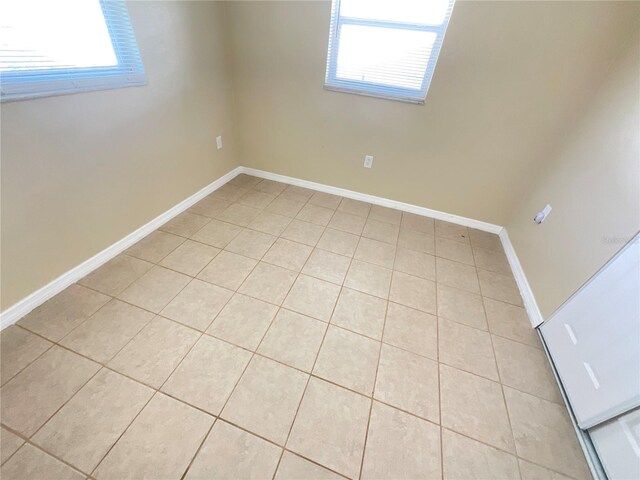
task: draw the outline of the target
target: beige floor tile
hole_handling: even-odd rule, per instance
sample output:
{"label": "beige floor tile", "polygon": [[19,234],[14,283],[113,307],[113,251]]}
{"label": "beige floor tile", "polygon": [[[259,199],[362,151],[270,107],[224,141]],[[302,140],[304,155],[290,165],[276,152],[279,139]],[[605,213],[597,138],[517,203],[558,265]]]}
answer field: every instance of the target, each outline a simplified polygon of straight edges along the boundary
{"label": "beige floor tile", "polygon": [[435,224],[434,219],[427,217],[406,212],[402,212],[402,216],[401,227],[420,232],[429,234],[429,235],[433,236],[435,231]]}
{"label": "beige floor tile", "polygon": [[261,210],[259,209],[236,203],[232,203],[229,207],[216,217],[218,220],[243,227],[247,226],[260,214]]}
{"label": "beige floor tile", "polygon": [[225,248],[225,250],[248,257],[260,260],[273,244],[277,238],[274,236],[253,230],[245,229],[230,242]]}
{"label": "beige floor tile", "polygon": [[436,247],[436,256],[470,265],[474,265],[474,259],[470,245],[467,242],[454,240],[442,237],[436,237],[435,243]]}
{"label": "beige floor tile", "polygon": [[276,314],[278,307],[245,295],[235,294],[220,313],[208,329],[207,333],[252,351],[256,349]]}
{"label": "beige floor tile", "polygon": [[435,316],[391,302],[388,307],[385,321],[383,341],[387,343],[411,352],[437,360],[438,356],[437,325],[437,319]]}
{"label": "beige floor tile", "polygon": [[228,243],[236,237],[243,229],[239,226],[217,220],[213,220],[206,225],[191,237],[194,240],[221,249],[226,247]]}
{"label": "beige floor tile", "polygon": [[323,207],[335,210],[343,199],[344,198],[339,196],[322,192],[315,192],[308,202],[309,204]]}
{"label": "beige floor tile", "polygon": [[470,242],[469,237],[469,233],[467,227],[460,225],[440,220],[435,220],[435,235],[441,237],[450,239],[455,240],[469,244]]}
{"label": "beige floor tile", "polygon": [[243,479],[260,480],[272,478],[278,464],[282,449],[266,441],[227,423],[219,420],[215,424],[186,475],[185,479],[201,479],[220,480]]}
{"label": "beige floor tile", "polygon": [[442,284],[438,284],[437,289],[438,316],[483,330],[488,330],[482,299],[481,296],[467,291],[447,286]]}
{"label": "beige floor tile", "polygon": [[436,286],[435,282],[395,271],[394,270],[389,299],[394,302],[432,314],[436,314]]}
{"label": "beige floor tile", "polygon": [[436,271],[435,266],[437,257],[417,251],[404,248],[398,248],[395,259],[394,269],[411,275],[434,281],[436,280]]}
{"label": "beige floor tile", "polygon": [[368,396],[372,394],[375,380],[380,344],[373,340],[365,337],[330,325],[320,351],[313,373],[318,376],[335,383]]}
{"label": "beige floor tile", "polygon": [[505,275],[481,269],[477,269],[482,295],[493,299],[509,303],[518,306],[523,306],[521,297],[517,286],[513,277],[509,275]]}
{"label": "beige floor tile", "polygon": [[187,211],[178,215],[160,227],[160,230],[176,235],[184,237],[190,237],[212,220],[208,217]]}
{"label": "beige floor tile", "polygon": [[274,480],[340,480],[344,478],[326,469],[288,451],[285,451],[278,467]]}
{"label": "beige floor tile", "polygon": [[505,274],[508,275],[512,275],[511,269],[505,254],[501,251],[493,250],[489,250],[477,247],[473,247],[473,251],[475,262],[478,268]]}
{"label": "beige floor tile", "polygon": [[231,290],[237,290],[252,271],[258,263],[256,260],[226,251],[222,251],[198,274],[197,278]]}
{"label": "beige floor tile", "polygon": [[520,471],[522,480],[572,480],[571,478],[561,474],[532,463],[519,459]]}
{"label": "beige floor tile", "polygon": [[148,324],[108,363],[109,367],[154,388],[159,388],[181,361],[199,337],[199,332],[160,317],[156,317]]}
{"label": "beige floor tile", "polygon": [[4,384],[20,371],[34,361],[43,353],[54,344],[17,326],[13,325],[0,332],[0,362],[1,374],[0,372],[1,383]]}
{"label": "beige floor tile", "polygon": [[123,302],[113,299],[100,310],[59,342],[61,345],[101,363],[106,363],[114,356],[146,325],[154,318],[154,314]]}
{"label": "beige floor tile", "polygon": [[121,293],[118,298],[150,311],[157,313],[161,311],[189,282],[192,278],[187,276],[159,266],[155,266],[144,275]]}
{"label": "beige floor tile", "polygon": [[273,213],[263,211],[250,223],[248,228],[273,235],[277,236],[281,234],[291,221],[291,218]]}
{"label": "beige floor tile", "polygon": [[591,477],[581,448],[575,434],[572,424],[565,407],[513,389],[505,387],[504,391],[515,439],[518,456],[525,459],[578,479]]}
{"label": "beige floor tile", "polygon": [[431,480],[441,477],[440,430],[438,426],[377,402],[373,404],[365,451],[361,478],[364,479]]}
{"label": "beige floor tile", "polygon": [[2,423],[8,427],[26,436],[30,436],[100,369],[99,365],[87,359],[56,346],[54,346],[5,384],[0,391],[1,397],[1,413]]}
{"label": "beige floor tile", "polygon": [[392,274],[391,270],[357,260],[353,260],[345,279],[344,286],[385,299],[388,298]]}
{"label": "beige floor tile", "polygon": [[186,240],[182,237],[157,230],[156,230],[126,250],[124,253],[143,260],[154,263],[158,263],[166,256],[174,250]]}
{"label": "beige floor tile", "polygon": [[340,286],[322,280],[304,275],[300,275],[296,280],[286,298],[281,306],[294,311],[327,322],[331,317],[336,301],[340,292]]}
{"label": "beige floor tile", "polygon": [[312,247],[288,240],[279,237],[262,259],[265,262],[295,271],[300,271],[303,267],[313,249]]}
{"label": "beige floor tile", "polygon": [[476,294],[480,294],[480,290],[477,273],[475,267],[450,260],[439,257],[436,257],[436,281],[441,284],[472,292]]}
{"label": "beige floor tile", "polygon": [[191,276],[196,276],[220,251],[220,249],[208,245],[193,241],[187,240],[175,250],[162,260],[159,265],[185,274]]}
{"label": "beige floor tile", "polygon": [[548,360],[545,353],[539,349],[531,347],[497,336],[493,336],[493,346],[502,384],[562,405],[563,401]]}
{"label": "beige floor tile", "polygon": [[316,248],[307,261],[301,273],[340,285],[343,283],[348,269],[351,262],[351,258]]}
{"label": "beige floor tile", "polygon": [[281,305],[294,282],[298,273],[266,263],[260,262],[238,290],[238,292],[257,298],[276,305]]}
{"label": "beige floor tile", "polygon": [[386,207],[376,205],[372,205],[369,215],[368,219],[370,219],[392,224],[400,226],[402,215],[402,211]]}
{"label": "beige floor tile", "polygon": [[179,401],[158,393],[151,400],[100,464],[93,475],[99,479],[181,478],[213,422],[214,418]]}
{"label": "beige floor tile", "polygon": [[499,381],[498,373],[490,336],[487,332],[440,318],[438,334],[439,344],[439,360],[443,363],[490,379],[495,381]]}
{"label": "beige floor tile", "polygon": [[346,288],[342,288],[341,292],[333,314],[331,319],[331,323],[372,338],[379,340],[381,339],[387,305],[386,300]]}
{"label": "beige floor tile", "polygon": [[278,197],[267,206],[265,210],[269,212],[292,218],[295,217],[305,204],[304,200],[303,202],[299,201],[291,200],[282,197]]}
{"label": "beige floor tile", "polygon": [[353,234],[358,235],[362,233],[366,221],[365,217],[350,214],[337,210],[328,225],[330,228]]}
{"label": "beige floor tile", "polygon": [[262,182],[262,179],[251,175],[241,173],[228,182],[231,185],[236,186],[242,188],[251,188],[257,185]]}
{"label": "beige floor tile", "polygon": [[519,478],[518,463],[516,457],[446,429],[442,430],[444,480],[465,480],[475,478],[480,478],[496,480],[513,480]]}
{"label": "beige floor tile", "polygon": [[38,307],[18,321],[18,325],[47,338],[54,342],[58,341],[88,318],[111,299],[110,297],[76,284],[73,284]]}
{"label": "beige floor tile", "polygon": [[343,198],[339,206],[338,207],[338,211],[362,217],[367,217],[371,208],[371,204],[364,202],[347,198]]}
{"label": "beige floor tile", "polygon": [[322,236],[317,245],[317,247],[331,252],[352,257],[355,252],[359,240],[358,236],[349,233],[327,228],[322,235]]}
{"label": "beige floor tile", "polygon": [[324,230],[323,226],[318,225],[293,219],[281,235],[281,237],[307,245],[314,247],[320,238]]}
{"label": "beige floor tile", "polygon": [[258,209],[263,209],[276,198],[275,196],[267,193],[254,190],[250,190],[239,198],[237,201],[237,203]]}
{"label": "beige floor tile", "polygon": [[254,356],[233,392],[221,415],[222,418],[280,445],[284,445],[286,441],[309,376],[299,371],[266,358],[258,356]]}
{"label": "beige floor tile", "polygon": [[33,438],[33,442],[84,472],[92,471],[153,395],[153,390],[107,369],[103,369],[80,390]]}
{"label": "beige floor tile", "polygon": [[271,180],[264,179],[256,184],[252,189],[273,195],[279,195],[287,186],[285,183],[278,182]]}
{"label": "beige floor tile", "polygon": [[469,231],[471,243],[474,248],[477,247],[493,250],[503,251],[502,245],[499,236],[495,234],[474,229],[469,228]]}
{"label": "beige floor tile", "polygon": [[0,469],[0,477],[5,480],[46,479],[67,480],[83,480],[85,476],[33,446],[26,444]]}
{"label": "beige floor tile", "polygon": [[516,453],[512,434],[500,384],[478,376],[441,364],[440,371],[441,417],[443,427],[449,428],[457,432],[509,452]]}
{"label": "beige floor tile", "polygon": [[296,217],[299,221],[300,220],[308,222],[323,226],[326,226],[329,222],[334,213],[334,209],[326,208],[316,205],[310,204],[306,204],[301,210]]}
{"label": "beige floor tile", "polygon": [[312,318],[284,309],[280,309],[258,349],[258,353],[301,370],[310,372],[312,368],[326,330],[327,325]]}
{"label": "beige floor tile", "polygon": [[132,283],[153,267],[153,264],[127,255],[122,254],[117,256],[83,278],[77,283],[109,295],[115,296],[120,293]]}
{"label": "beige floor tile", "polygon": [[540,340],[536,332],[533,328],[523,307],[520,307],[490,299],[485,297],[484,302],[489,329],[491,333],[523,343],[541,349],[542,347]]}
{"label": "beige floor tile", "polygon": [[397,243],[399,232],[399,225],[396,225],[368,218],[361,236],[395,245]]}
{"label": "beige floor tile", "polygon": [[393,245],[368,238],[362,237],[355,252],[354,258],[363,261],[387,268],[393,268],[395,256],[396,247]]}
{"label": "beige floor tile", "polygon": [[234,202],[250,188],[246,187],[242,187],[227,183],[213,192],[212,195],[230,202]]}
{"label": "beige floor tile", "polygon": [[4,463],[4,462],[20,448],[24,442],[24,440],[18,436],[3,427],[2,426],[0,436],[0,464]]}
{"label": "beige floor tile", "polygon": [[367,398],[315,378],[311,378],[295,420],[287,446],[291,450],[351,478],[358,478],[364,446],[371,401]]}
{"label": "beige floor tile", "polygon": [[305,199],[305,201],[311,198],[317,191],[310,189],[294,185],[288,185],[283,194],[292,195],[298,196]]}
{"label": "beige floor tile", "polygon": [[194,279],[161,311],[161,315],[201,331],[205,331],[214,319],[226,304],[233,294],[231,290],[225,289],[200,280]]}
{"label": "beige floor tile", "polygon": [[398,246],[425,253],[435,255],[435,239],[433,235],[426,233],[412,230],[401,227],[398,239]]}
{"label": "beige floor tile", "polygon": [[436,362],[421,356],[387,345],[383,343],[375,388],[374,398],[381,401],[436,423],[439,421],[438,366]]}
{"label": "beige floor tile", "polygon": [[250,352],[217,339],[203,335],[197,343],[163,386],[162,391],[214,415],[218,415],[250,360],[251,356]]}
{"label": "beige floor tile", "polygon": [[212,218],[214,218],[225,210],[230,204],[230,203],[214,195],[209,195],[188,209],[188,212]]}

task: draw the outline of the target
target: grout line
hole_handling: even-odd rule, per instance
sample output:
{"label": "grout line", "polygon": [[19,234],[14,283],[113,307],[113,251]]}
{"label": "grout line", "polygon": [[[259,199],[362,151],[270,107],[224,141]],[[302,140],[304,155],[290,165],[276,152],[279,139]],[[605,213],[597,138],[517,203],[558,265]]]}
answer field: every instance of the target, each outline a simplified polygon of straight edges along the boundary
{"label": "grout line", "polygon": [[442,397],[441,378],[440,355],[440,321],[437,315],[439,310],[438,299],[438,285],[437,281],[438,275],[437,258],[434,267],[436,279],[436,353],[438,365],[437,364],[438,386],[438,397],[439,417],[439,421],[440,463],[440,475],[443,479],[445,474],[444,461],[444,449],[442,413]]}
{"label": "grout line", "polygon": [[[506,398],[498,364],[495,353],[495,348],[491,334],[488,334],[491,346],[495,368],[498,376],[498,380],[500,385],[500,390],[502,397],[504,408],[507,418],[511,435],[514,450],[517,456],[517,445],[513,429],[511,417],[506,399]],[[484,296],[481,296],[481,298],[485,319],[487,318],[486,307],[484,303]],[[522,474],[520,468],[520,462],[516,460],[519,475],[522,479]],[[475,255],[472,249],[472,255],[474,258],[475,263]],[[488,320],[487,322],[487,328],[488,326]]]}
{"label": "grout line", "polygon": [[[388,313],[389,301],[385,302],[385,312],[381,335],[380,347],[379,348],[373,387],[372,388],[371,396],[372,400],[370,401],[368,418],[367,419],[367,423],[360,466],[359,471],[359,479],[362,479],[362,475],[367,449],[369,431],[371,423],[371,418],[373,406],[373,398],[375,395],[375,391],[377,383],[379,370],[380,366],[383,343],[382,340],[386,326],[386,321]],[[397,257],[397,248],[394,249],[394,259],[392,263],[392,269],[395,264]],[[392,287],[393,279],[393,273],[389,288],[389,295]]]}

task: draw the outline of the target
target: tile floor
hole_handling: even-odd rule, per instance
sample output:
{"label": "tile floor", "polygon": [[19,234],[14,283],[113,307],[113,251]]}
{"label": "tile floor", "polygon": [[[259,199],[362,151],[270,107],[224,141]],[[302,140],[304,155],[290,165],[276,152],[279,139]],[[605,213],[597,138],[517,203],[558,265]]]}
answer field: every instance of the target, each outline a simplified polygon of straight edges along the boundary
{"label": "tile floor", "polygon": [[190,479],[338,479],[544,479],[589,478],[588,470],[537,336],[530,328],[517,288],[496,235],[306,189],[241,175],[1,333],[1,478]]}

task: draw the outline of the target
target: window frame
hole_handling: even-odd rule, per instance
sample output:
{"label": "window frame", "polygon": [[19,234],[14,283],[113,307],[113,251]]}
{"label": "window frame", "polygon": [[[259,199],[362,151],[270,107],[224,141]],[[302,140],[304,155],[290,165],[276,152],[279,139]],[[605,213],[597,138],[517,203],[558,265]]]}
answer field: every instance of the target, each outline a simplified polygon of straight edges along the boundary
{"label": "window frame", "polygon": [[[444,21],[441,25],[418,24],[383,20],[373,20],[342,16],[340,14],[340,0],[332,0],[331,16],[329,40],[324,88],[327,90],[419,104],[424,104],[433,76],[438,58],[454,5],[455,0],[448,0],[449,3]],[[428,61],[420,90],[389,86],[363,81],[339,79],[337,75],[337,62],[340,43],[340,34],[342,25],[354,25],[431,32],[437,35]]]}
{"label": "window frame", "polygon": [[124,0],[99,0],[111,43],[117,59],[117,65],[111,66],[76,68],[59,68],[31,70],[0,71],[0,98],[2,102],[101,90],[145,85],[148,83],[129,16],[127,7]]}

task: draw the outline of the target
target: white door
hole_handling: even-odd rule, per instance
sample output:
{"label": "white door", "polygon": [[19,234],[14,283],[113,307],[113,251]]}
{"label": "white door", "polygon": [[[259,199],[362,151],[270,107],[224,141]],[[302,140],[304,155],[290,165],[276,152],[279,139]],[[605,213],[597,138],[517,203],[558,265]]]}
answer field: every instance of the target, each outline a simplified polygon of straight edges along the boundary
{"label": "white door", "polygon": [[640,240],[637,236],[596,275],[562,306],[540,328],[581,429],[585,430],[634,408],[640,406]]}

